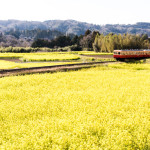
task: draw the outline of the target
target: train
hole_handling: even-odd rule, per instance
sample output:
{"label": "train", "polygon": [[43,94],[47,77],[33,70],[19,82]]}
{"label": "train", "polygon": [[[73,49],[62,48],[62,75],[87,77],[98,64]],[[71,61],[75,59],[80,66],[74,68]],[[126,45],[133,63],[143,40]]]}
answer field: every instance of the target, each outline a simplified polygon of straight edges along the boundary
{"label": "train", "polygon": [[114,50],[113,57],[118,61],[135,60],[147,59],[150,58],[150,49],[143,49],[141,50]]}

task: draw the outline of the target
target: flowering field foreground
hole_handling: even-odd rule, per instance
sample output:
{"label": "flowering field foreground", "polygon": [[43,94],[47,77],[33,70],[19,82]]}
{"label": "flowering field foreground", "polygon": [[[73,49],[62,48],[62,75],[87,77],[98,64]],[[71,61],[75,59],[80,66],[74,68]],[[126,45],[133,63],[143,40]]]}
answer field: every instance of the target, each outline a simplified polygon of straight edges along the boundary
{"label": "flowering field foreground", "polygon": [[150,150],[150,68],[150,64],[114,64],[116,65],[103,66],[89,69],[85,69],[78,71],[66,72],[62,72],[51,74],[41,74],[21,76],[0,78],[0,149],[34,149],[38,150],[45,149],[91,149],[95,150],[104,149],[120,150],[127,149],[131,149]]}

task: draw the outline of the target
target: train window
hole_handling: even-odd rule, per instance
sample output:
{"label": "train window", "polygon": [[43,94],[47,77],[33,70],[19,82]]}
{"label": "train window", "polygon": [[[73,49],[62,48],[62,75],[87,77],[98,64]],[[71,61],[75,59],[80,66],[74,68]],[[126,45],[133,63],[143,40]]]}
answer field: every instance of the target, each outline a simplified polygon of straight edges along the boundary
{"label": "train window", "polygon": [[118,52],[118,55],[120,55],[120,52]]}

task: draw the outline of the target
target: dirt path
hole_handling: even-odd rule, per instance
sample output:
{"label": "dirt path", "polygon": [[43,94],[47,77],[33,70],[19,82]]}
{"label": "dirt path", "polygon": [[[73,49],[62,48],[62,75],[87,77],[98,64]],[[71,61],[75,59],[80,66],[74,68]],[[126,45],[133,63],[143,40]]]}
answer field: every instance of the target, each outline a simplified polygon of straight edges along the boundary
{"label": "dirt path", "polygon": [[83,56],[89,57],[100,58],[113,58],[113,55],[80,55]]}
{"label": "dirt path", "polygon": [[0,58],[0,60],[11,61],[11,62],[15,62],[18,63],[23,61],[19,60],[19,58]]}
{"label": "dirt path", "polygon": [[38,73],[42,73],[51,72],[51,73],[59,71],[77,70],[84,68],[87,68],[96,66],[102,64],[116,63],[118,62],[109,61],[107,62],[98,62],[82,63],[74,64],[58,65],[53,66],[37,67],[27,68],[13,69],[9,69],[1,70],[0,73],[0,77],[10,76],[17,75],[29,74]]}

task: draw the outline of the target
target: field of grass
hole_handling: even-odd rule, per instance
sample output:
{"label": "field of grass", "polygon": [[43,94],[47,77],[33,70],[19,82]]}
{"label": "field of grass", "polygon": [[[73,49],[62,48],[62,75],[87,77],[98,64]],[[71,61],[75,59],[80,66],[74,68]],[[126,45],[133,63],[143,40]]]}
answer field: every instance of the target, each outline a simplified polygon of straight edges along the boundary
{"label": "field of grass", "polygon": [[102,66],[94,68],[77,71],[40,74],[0,78],[0,149],[64,149],[74,149],[87,150],[91,149],[96,150],[102,149],[119,150],[133,149],[146,150],[150,150],[150,68],[150,64],[112,64],[108,66]]}

